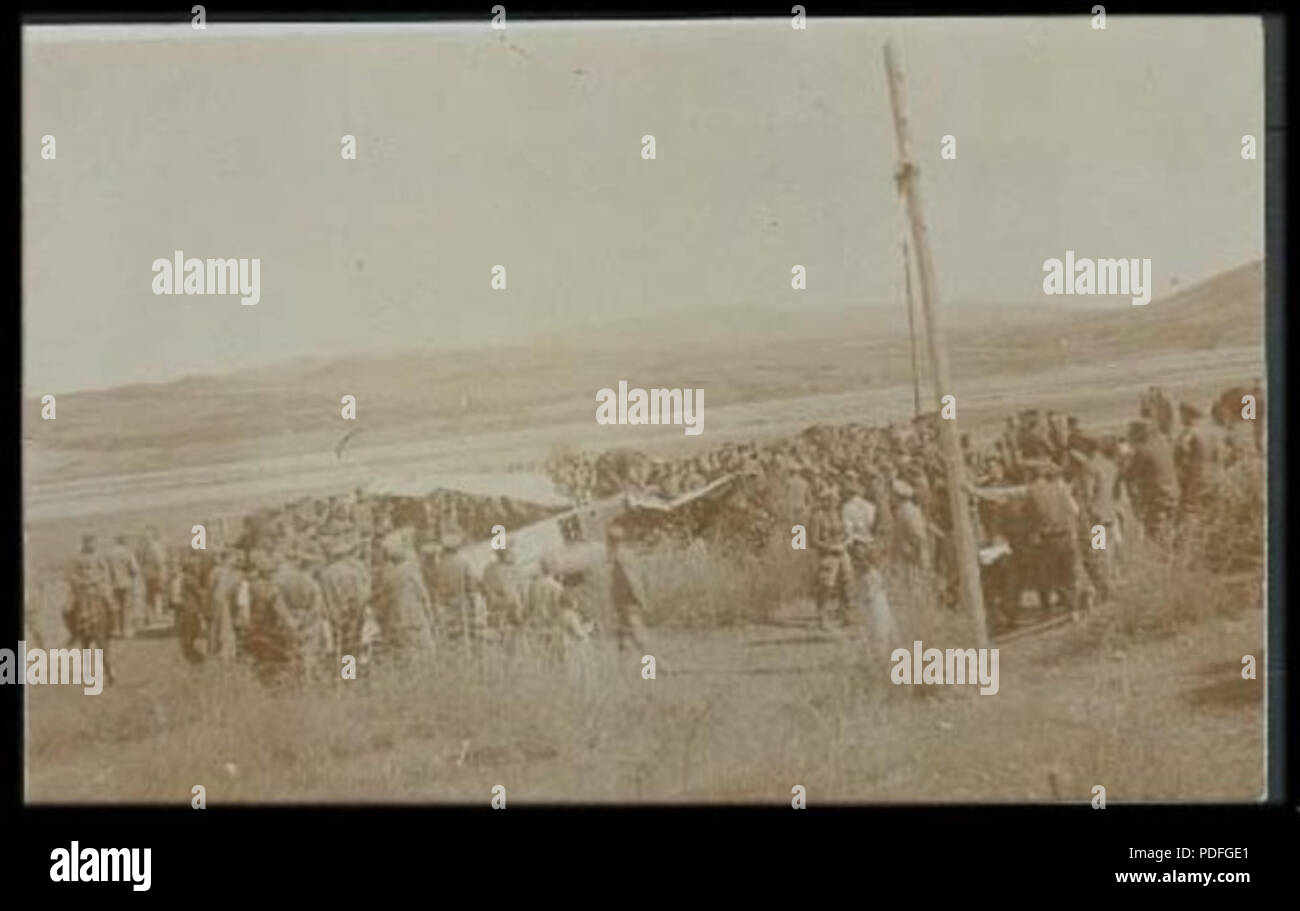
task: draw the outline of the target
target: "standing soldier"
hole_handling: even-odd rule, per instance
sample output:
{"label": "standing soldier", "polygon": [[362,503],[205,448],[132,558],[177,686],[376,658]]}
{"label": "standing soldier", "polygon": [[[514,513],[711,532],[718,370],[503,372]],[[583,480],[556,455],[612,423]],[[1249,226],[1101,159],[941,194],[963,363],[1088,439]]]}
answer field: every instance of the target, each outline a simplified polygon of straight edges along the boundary
{"label": "standing soldier", "polygon": [[810,503],[810,485],[806,476],[807,466],[788,460],[783,463],[784,486],[781,491],[782,497],[779,509],[781,518],[791,524],[799,522],[806,516]]}
{"label": "standing soldier", "polygon": [[1184,426],[1175,451],[1175,459],[1181,491],[1181,521],[1203,515],[1211,508],[1221,480],[1220,473],[1223,451],[1223,442],[1216,429],[1203,423],[1204,412],[1196,406],[1183,401],[1179,407]]}
{"label": "standing soldier", "polygon": [[[274,552],[265,546],[258,546],[249,553],[252,575],[249,585],[250,594],[249,625],[244,644],[260,678],[268,682],[274,678],[284,646],[283,641],[290,624],[289,618],[277,615],[278,604],[273,579],[278,562]],[[265,545],[267,538],[259,538]]]}
{"label": "standing soldier", "polygon": [[110,603],[113,596],[108,568],[97,548],[96,536],[84,535],[81,552],[72,562],[68,579],[71,590],[71,601],[64,617],[73,643],[80,649],[103,648],[105,681],[111,684],[114,678],[109,661],[109,635],[112,624]]}
{"label": "standing soldier", "polygon": [[1067,428],[1061,415],[1053,410],[1048,410],[1046,414],[1046,428],[1048,441],[1051,448],[1052,459],[1059,461],[1061,455],[1065,452],[1068,435]]}
{"label": "standing soldier", "polygon": [[326,622],[330,629],[334,660],[340,660],[343,655],[350,655],[360,661],[362,657],[362,631],[371,597],[372,582],[368,567],[356,555],[357,542],[340,529],[336,529],[334,535],[325,542],[329,561],[321,570],[318,577],[324,600]]}
{"label": "standing soldier", "polygon": [[1051,444],[1047,434],[1040,424],[1040,411],[1036,409],[1029,409],[1024,414],[1015,448],[1020,460],[1029,460],[1051,458]]}
{"label": "standing soldier", "polygon": [[1018,442],[1020,437],[1020,430],[1016,415],[1011,415],[1006,418],[1002,439],[1008,465],[1016,464],[1019,458]]}
{"label": "standing soldier", "polygon": [[435,639],[439,631],[432,601],[415,561],[400,533],[392,532],[383,540],[381,549],[386,562],[378,577],[375,596],[375,616],[380,646],[384,654],[403,661],[433,653]]}
{"label": "standing soldier", "polygon": [[850,561],[853,571],[853,601],[866,625],[868,638],[873,648],[889,650],[898,643],[900,636],[889,602],[885,583],[880,567],[883,550],[868,529],[864,534],[859,526],[850,526],[847,545]]}
{"label": "standing soldier", "polygon": [[463,541],[460,532],[453,529],[444,532],[441,539],[442,553],[434,570],[431,593],[440,619],[444,624],[444,633],[468,655],[478,647],[474,644],[482,637],[482,624],[477,609],[475,597],[479,589],[478,581],[468,560],[457,552]]}
{"label": "standing soldier", "polygon": [[620,525],[611,524],[607,532],[606,549],[611,572],[611,603],[616,620],[616,635],[619,652],[623,652],[629,643],[644,655],[650,653],[645,634],[644,616],[647,606],[643,587],[638,577],[628,566],[626,551],[626,532]]}
{"label": "standing soldier", "polygon": [[1080,422],[1078,416],[1070,415],[1067,418],[1066,448],[1071,449],[1080,449],[1080,442],[1086,438],[1080,426]]}
{"label": "standing soldier", "polygon": [[115,539],[115,543],[106,550],[105,557],[112,588],[112,624],[114,633],[121,638],[132,638],[136,623],[134,601],[135,590],[140,568],[130,548],[126,534],[118,534]]}
{"label": "standing soldier", "polygon": [[572,596],[560,580],[556,559],[548,556],[541,561],[541,573],[529,586],[523,626],[530,652],[559,663],[564,667],[571,682],[578,682],[585,672],[592,626],[581,614],[573,602]]}
{"label": "standing soldier", "polygon": [[846,499],[840,511],[847,539],[867,541],[872,540],[876,514],[876,505],[864,497],[865,488],[855,473],[846,475],[845,488]]}
{"label": "standing soldier", "polygon": [[503,635],[510,627],[520,623],[524,611],[519,584],[515,576],[513,553],[507,546],[493,552],[496,558],[484,571],[482,588],[485,600],[487,616],[487,626]]}
{"label": "standing soldier", "polygon": [[207,624],[208,639],[207,648],[207,659],[228,662],[234,660],[237,654],[238,637],[237,632],[243,625],[244,606],[240,603],[248,598],[248,588],[243,574],[235,564],[239,553],[234,548],[222,545],[217,547],[216,564],[211,573],[211,590],[208,602],[209,610]]}
{"label": "standing soldier", "polygon": [[916,501],[912,486],[903,480],[894,480],[893,493],[899,499],[894,510],[899,548],[906,564],[911,570],[913,575],[927,576],[933,569],[934,547],[929,521]]}
{"label": "standing soldier", "polygon": [[210,602],[212,559],[208,551],[190,548],[186,553],[175,584],[171,586],[174,594],[173,609],[177,615],[175,623],[179,642],[183,655],[191,661],[202,661],[205,655],[208,642],[207,626]]}
{"label": "standing soldier", "polygon": [[441,539],[435,522],[431,520],[416,534],[416,556],[417,564],[426,587],[431,594],[435,592],[436,580],[436,572],[442,548]]}
{"label": "standing soldier", "polygon": [[559,578],[555,559],[549,555],[541,559],[539,575],[529,584],[523,609],[515,622],[523,639],[525,652],[549,657],[554,650],[552,640],[561,603],[565,594],[564,588]]}
{"label": "standing soldier", "polygon": [[1130,437],[1132,453],[1121,475],[1148,534],[1159,541],[1164,541],[1171,522],[1177,511],[1180,492],[1171,446],[1164,433],[1152,433],[1146,420],[1130,422]]}
{"label": "standing soldier", "polygon": [[273,591],[273,600],[267,616],[275,624],[280,647],[279,654],[272,657],[266,669],[270,678],[284,680],[301,680],[315,678],[323,669],[325,638],[323,594],[317,582],[303,566],[313,558],[308,551],[297,551],[277,568],[270,579]]}
{"label": "standing soldier", "polygon": [[[1122,540],[1119,531],[1117,497],[1119,470],[1113,458],[1099,442],[1085,436],[1077,440],[1082,458],[1080,488],[1085,521],[1084,538],[1084,566],[1096,590],[1098,601],[1103,603],[1109,600],[1117,556],[1117,549]],[[1092,547],[1093,529],[1097,525],[1104,529],[1105,547],[1100,549]]]}
{"label": "standing soldier", "polygon": [[150,525],[147,529],[140,561],[145,583],[146,621],[150,626],[163,622],[167,614],[166,609],[169,586],[169,570],[167,553],[160,539],[159,532],[156,526]]}
{"label": "standing soldier", "polygon": [[819,507],[814,513],[810,524],[809,533],[818,558],[815,585],[815,597],[818,627],[822,630],[830,630],[832,617],[842,624],[846,620],[849,605],[848,586],[852,571],[847,550],[847,539],[842,512],[837,503],[837,490],[827,481],[818,493]]}
{"label": "standing soldier", "polygon": [[997,501],[1015,500],[1022,503],[1029,532],[1029,553],[1024,555],[1031,566],[1042,609],[1048,609],[1052,591],[1061,591],[1066,607],[1074,614],[1091,606],[1093,592],[1083,573],[1078,548],[1078,524],[1080,511],[1061,476],[1061,469],[1052,461],[1045,459],[1021,463],[1032,476],[1029,484],[1003,488],[976,488],[967,484],[968,492],[982,499]]}

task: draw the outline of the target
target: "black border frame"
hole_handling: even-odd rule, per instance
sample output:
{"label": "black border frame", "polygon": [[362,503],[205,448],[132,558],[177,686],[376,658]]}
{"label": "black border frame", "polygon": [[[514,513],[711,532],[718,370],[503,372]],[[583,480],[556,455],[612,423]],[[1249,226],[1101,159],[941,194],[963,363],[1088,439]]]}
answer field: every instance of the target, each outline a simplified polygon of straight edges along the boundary
{"label": "black border frame", "polygon": [[[377,896],[385,885],[456,879],[497,892],[507,877],[479,877],[477,872],[541,872],[546,878],[518,877],[539,899],[548,886],[589,885],[607,870],[622,888],[610,899],[677,899],[685,876],[704,874],[691,895],[758,886],[775,899],[775,885],[789,883],[798,897],[818,901],[837,882],[875,898],[883,884],[940,900],[1001,896],[1023,882],[1070,889],[1116,887],[1111,871],[1167,868],[1126,859],[1134,845],[1248,846],[1250,862],[1188,867],[1197,870],[1251,870],[1253,885],[1288,880],[1300,816],[1297,759],[1300,754],[1299,695],[1289,662],[1296,654],[1296,624],[1288,624],[1290,548],[1288,484],[1289,351],[1294,343],[1287,279],[1293,244],[1288,224],[1287,111],[1293,23],[1284,3],[1102,2],[1112,16],[1143,14],[1265,15],[1266,131],[1265,269],[1269,444],[1268,676],[1269,803],[1257,805],[1114,805],[1100,814],[1083,805],[900,805],[817,808],[797,815],[781,808],[546,806],[496,816],[486,807],[271,806],[206,810],[136,806],[28,806],[24,805],[22,687],[0,687],[5,718],[0,756],[15,758],[0,808],[0,825],[19,836],[9,846],[16,886],[71,896],[133,895],[125,885],[54,885],[48,881],[49,851],[76,838],[84,845],[154,847],[153,892],[167,894],[309,894]],[[10,188],[15,224],[10,328],[4,337],[14,374],[12,419],[21,427],[22,394],[21,27],[25,24],[187,21],[192,0],[93,10],[77,4],[26,3],[6,36],[16,118]],[[643,19],[789,15],[789,0],[764,4],[668,3],[657,6],[575,0],[561,5],[503,0],[511,19]],[[493,0],[379,9],[327,1],[290,13],[258,11],[253,3],[206,2],[210,21],[445,20],[487,18]],[[803,0],[811,15],[1088,15],[1094,0],[1066,4],[939,2],[827,3]],[[15,509],[0,529],[0,559],[10,583],[9,640],[20,639],[23,596],[22,441],[16,433],[4,449]],[[1205,893],[1231,899],[1239,886]]]}

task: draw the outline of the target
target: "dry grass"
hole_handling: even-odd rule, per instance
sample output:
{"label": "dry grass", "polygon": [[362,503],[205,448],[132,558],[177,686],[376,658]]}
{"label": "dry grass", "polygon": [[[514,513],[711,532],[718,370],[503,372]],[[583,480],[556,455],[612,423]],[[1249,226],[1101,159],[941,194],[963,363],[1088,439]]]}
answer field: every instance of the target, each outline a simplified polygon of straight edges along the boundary
{"label": "dry grass", "polygon": [[[657,680],[640,678],[640,655],[618,653],[609,637],[614,625],[604,606],[605,569],[599,567],[577,592],[601,630],[578,670],[540,655],[492,650],[483,665],[444,648],[428,665],[366,668],[358,681],[334,680],[273,691],[254,682],[246,667],[187,666],[171,641],[129,642],[118,648],[122,684],[91,700],[60,686],[29,690],[29,773],[33,799],[70,801],[139,800],[188,804],[192,785],[204,784],[211,804],[246,801],[447,801],[486,805],[493,784],[505,784],[512,805],[531,802],[694,801],[787,803],[794,783],[807,786],[811,800],[1087,800],[1092,783],[1105,783],[1112,799],[1252,799],[1262,789],[1262,690],[1238,675],[1241,654],[1262,654],[1261,566],[1250,529],[1262,526],[1262,500],[1246,486],[1237,510],[1164,548],[1140,537],[1125,543],[1115,601],[1083,623],[1004,645],[1000,694],[981,698],[972,688],[891,686],[888,651],[917,639],[939,648],[973,645],[966,621],[891,568],[886,577],[902,641],[866,643],[860,630],[829,640],[808,628],[813,555],[776,544],[761,554],[735,553],[701,544],[638,556],[650,603],[651,650],[661,664]],[[1225,575],[1216,560],[1251,566]]]}

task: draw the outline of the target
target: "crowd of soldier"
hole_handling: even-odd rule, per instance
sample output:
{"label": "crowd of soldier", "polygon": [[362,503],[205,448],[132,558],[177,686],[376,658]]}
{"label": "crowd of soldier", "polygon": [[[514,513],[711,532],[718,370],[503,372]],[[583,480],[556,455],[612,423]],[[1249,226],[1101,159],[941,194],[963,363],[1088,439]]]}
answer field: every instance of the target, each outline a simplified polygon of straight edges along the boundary
{"label": "crowd of soldier", "polygon": [[[501,517],[495,504],[472,498],[428,502],[418,526],[396,500],[357,492],[343,498],[305,499],[246,517],[239,536],[220,535],[205,548],[166,549],[152,526],[135,550],[123,534],[102,551],[90,535],[68,571],[72,595],[65,620],[79,647],[95,647],[163,620],[170,606],[183,651],[192,661],[250,661],[264,681],[337,674],[345,654],[360,662],[416,660],[445,648],[479,661],[488,647],[512,656],[527,652],[577,668],[586,660],[594,627],[566,586],[554,558],[543,560],[534,579],[519,579],[507,545],[479,577],[461,553],[460,515],[473,508],[472,527],[479,529]],[[1145,418],[1130,423],[1128,438],[1085,433],[1076,418],[1030,409],[1008,419],[1002,434],[978,447],[961,437],[973,519],[987,566],[985,592],[1003,621],[1013,621],[1022,588],[1038,592],[1040,602],[1079,612],[1111,597],[1118,549],[1137,530],[1158,540],[1212,510],[1224,470],[1255,452],[1221,421],[1205,422],[1202,408],[1183,402],[1179,430],[1161,416],[1172,410],[1162,392],[1152,389],[1141,403]],[[628,490],[673,498],[729,473],[742,476],[733,496],[745,503],[760,535],[806,524],[808,546],[815,556],[812,588],[820,627],[831,630],[861,618],[882,641],[897,637],[882,570],[894,561],[912,595],[952,602],[955,585],[946,481],[933,414],[908,424],[815,426],[791,439],[725,445],[676,462],[651,460],[623,450],[608,458],[580,456],[556,470],[563,485],[594,478],[577,500]],[[645,594],[626,557],[622,527],[610,529],[611,600],[618,646],[645,650]],[[1105,530],[1105,548],[1094,547],[1098,525]],[[1124,524],[1128,511],[1136,512],[1138,529]],[[1015,562],[995,560],[1000,552],[1020,555]]]}
{"label": "crowd of soldier", "polygon": [[[976,447],[968,434],[961,437],[972,519],[981,549],[985,590],[1001,622],[1014,623],[1022,591],[1036,591],[1040,603],[1079,612],[1110,599],[1124,535],[1144,534],[1166,544],[1174,530],[1197,522],[1216,510],[1225,473],[1239,463],[1259,458],[1263,446],[1258,421],[1240,420],[1241,396],[1251,394],[1262,414],[1263,390],[1257,385],[1229,389],[1210,407],[1211,422],[1202,407],[1186,401],[1177,406],[1182,426],[1173,425],[1174,406],[1162,390],[1152,387],[1139,401],[1141,418],[1129,423],[1127,436],[1084,432],[1078,417],[1032,408],[1008,418],[1001,434]],[[857,615],[883,631],[895,628],[880,572],[887,562],[895,563],[914,597],[955,601],[956,575],[950,543],[950,504],[934,414],[904,424],[815,426],[794,437],[763,442],[730,443],[677,461],[655,460],[624,450],[576,456],[555,468],[556,483],[587,500],[630,488],[672,498],[730,473],[742,477],[734,496],[751,501],[750,522],[763,534],[805,523],[816,560],[812,586],[820,626],[829,629]]]}

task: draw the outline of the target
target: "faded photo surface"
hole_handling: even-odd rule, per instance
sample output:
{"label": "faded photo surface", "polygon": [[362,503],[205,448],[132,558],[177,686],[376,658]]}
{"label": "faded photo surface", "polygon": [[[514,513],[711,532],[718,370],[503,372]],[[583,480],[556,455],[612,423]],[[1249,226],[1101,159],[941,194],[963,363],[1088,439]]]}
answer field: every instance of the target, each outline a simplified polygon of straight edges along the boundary
{"label": "faded photo surface", "polygon": [[798,807],[846,803],[1256,801],[1265,796],[1264,28],[1252,18],[838,19],[796,16],[763,20],[313,25],[25,26],[22,40],[24,637],[5,662],[26,688],[26,800],[35,803],[457,803],[745,803]]}

